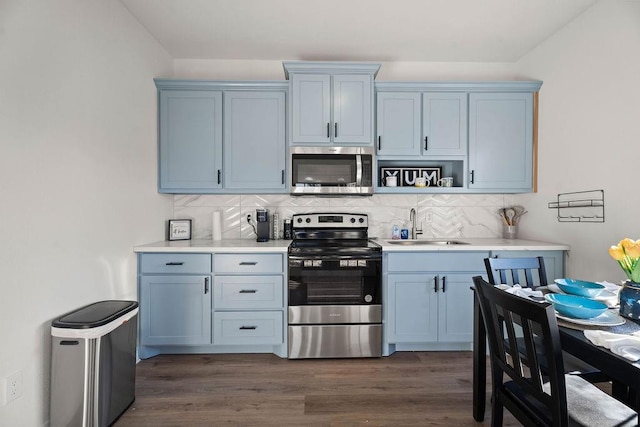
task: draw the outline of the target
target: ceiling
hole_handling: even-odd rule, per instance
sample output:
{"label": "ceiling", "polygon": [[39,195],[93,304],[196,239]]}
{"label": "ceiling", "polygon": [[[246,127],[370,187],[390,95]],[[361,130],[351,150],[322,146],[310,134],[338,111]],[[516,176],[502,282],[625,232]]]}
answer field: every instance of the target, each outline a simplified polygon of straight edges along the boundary
{"label": "ceiling", "polygon": [[514,62],[594,4],[598,0],[120,0],[124,5],[175,59],[326,60],[363,61],[492,62]]}

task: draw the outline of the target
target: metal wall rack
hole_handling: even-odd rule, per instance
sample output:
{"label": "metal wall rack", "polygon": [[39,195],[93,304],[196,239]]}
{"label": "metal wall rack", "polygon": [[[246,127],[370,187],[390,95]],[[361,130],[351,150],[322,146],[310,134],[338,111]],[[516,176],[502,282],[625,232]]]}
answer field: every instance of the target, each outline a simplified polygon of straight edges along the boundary
{"label": "metal wall rack", "polygon": [[566,193],[559,193],[555,202],[549,202],[548,207],[557,210],[557,218],[559,222],[604,222],[605,218],[604,213],[604,190],[591,190],[585,191]]}

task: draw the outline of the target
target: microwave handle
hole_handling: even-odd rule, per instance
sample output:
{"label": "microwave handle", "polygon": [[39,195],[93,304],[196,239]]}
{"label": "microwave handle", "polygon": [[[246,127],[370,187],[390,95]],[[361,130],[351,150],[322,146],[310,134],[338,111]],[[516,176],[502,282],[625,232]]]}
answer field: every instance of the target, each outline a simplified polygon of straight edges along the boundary
{"label": "microwave handle", "polygon": [[362,161],[362,157],[359,153],[355,156],[356,158],[356,184],[358,187],[362,187],[363,167]]}

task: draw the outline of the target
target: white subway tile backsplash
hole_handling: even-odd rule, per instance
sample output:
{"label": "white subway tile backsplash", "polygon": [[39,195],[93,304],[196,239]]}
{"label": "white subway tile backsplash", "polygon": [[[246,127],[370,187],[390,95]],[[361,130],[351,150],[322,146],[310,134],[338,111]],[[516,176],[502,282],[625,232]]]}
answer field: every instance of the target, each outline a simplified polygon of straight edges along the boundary
{"label": "white subway tile backsplash", "polygon": [[411,207],[417,210],[417,225],[422,227],[424,234],[418,238],[468,238],[501,237],[501,223],[496,211],[508,204],[515,204],[517,198],[510,195],[493,194],[463,195],[376,194],[370,197],[322,197],[279,195],[174,195],[174,218],[192,218],[193,225],[192,235],[194,239],[204,239],[211,238],[212,230],[212,215],[214,211],[221,211],[223,239],[254,239],[256,234],[246,220],[247,213],[251,215],[255,225],[255,208],[267,208],[271,213],[278,212],[281,221],[297,213],[328,212],[364,213],[369,215],[369,236],[385,239],[390,238],[393,224],[400,226],[406,223],[410,228],[409,215]]}

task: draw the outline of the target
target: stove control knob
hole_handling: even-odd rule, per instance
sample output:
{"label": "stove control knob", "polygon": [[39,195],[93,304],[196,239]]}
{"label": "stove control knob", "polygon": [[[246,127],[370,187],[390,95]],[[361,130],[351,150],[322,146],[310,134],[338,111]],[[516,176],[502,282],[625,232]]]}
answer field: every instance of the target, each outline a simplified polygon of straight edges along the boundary
{"label": "stove control knob", "polygon": [[352,217],[350,220],[351,223],[355,223],[356,222],[355,218]]}
{"label": "stove control knob", "polygon": [[305,220],[307,224],[311,223],[311,219],[310,218],[306,218],[306,220]]}
{"label": "stove control knob", "polygon": [[359,218],[359,222],[362,223],[364,223],[364,218],[360,217],[362,218]]}
{"label": "stove control knob", "polygon": [[302,218],[298,217],[300,218],[297,218],[297,222],[300,223],[302,223]]}

